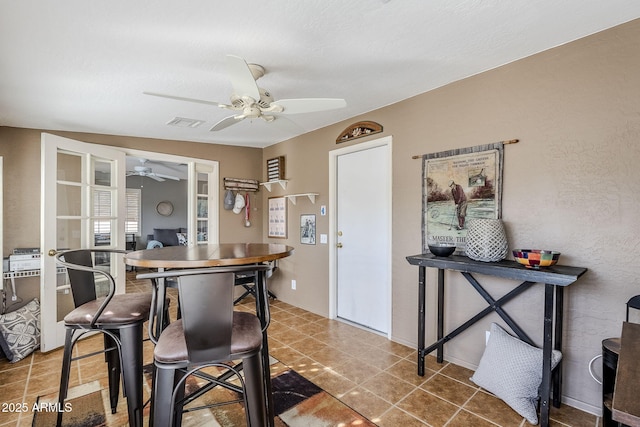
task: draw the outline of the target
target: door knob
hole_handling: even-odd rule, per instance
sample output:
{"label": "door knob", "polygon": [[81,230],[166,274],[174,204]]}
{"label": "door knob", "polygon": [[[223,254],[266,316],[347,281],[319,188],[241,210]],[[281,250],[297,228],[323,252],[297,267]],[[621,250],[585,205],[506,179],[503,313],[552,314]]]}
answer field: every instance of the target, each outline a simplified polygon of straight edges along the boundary
{"label": "door knob", "polygon": [[343,244],[341,243],[337,243],[337,248],[342,248],[343,246]]}
{"label": "door knob", "polygon": [[50,256],[54,256],[57,255],[58,252],[54,249],[50,249],[48,252],[49,257]]}

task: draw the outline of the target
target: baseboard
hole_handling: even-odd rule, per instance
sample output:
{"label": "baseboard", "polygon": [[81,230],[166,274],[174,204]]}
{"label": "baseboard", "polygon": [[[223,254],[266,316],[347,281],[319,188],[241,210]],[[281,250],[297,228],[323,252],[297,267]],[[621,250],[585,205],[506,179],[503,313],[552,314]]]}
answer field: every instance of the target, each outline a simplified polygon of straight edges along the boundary
{"label": "baseboard", "polygon": [[575,408],[594,415],[600,417],[602,416],[602,407],[597,407],[575,399],[567,397],[562,397],[562,403]]}

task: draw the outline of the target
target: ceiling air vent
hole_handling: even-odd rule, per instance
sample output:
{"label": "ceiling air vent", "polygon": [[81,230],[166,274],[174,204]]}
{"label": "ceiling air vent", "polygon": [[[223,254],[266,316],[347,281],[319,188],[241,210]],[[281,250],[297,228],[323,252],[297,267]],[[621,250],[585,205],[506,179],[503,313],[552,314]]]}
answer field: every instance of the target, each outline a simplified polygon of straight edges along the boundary
{"label": "ceiling air vent", "polygon": [[175,118],[166,123],[166,124],[170,126],[174,126],[186,128],[195,128],[199,126],[205,122],[201,120],[191,119],[187,118],[175,117]]}

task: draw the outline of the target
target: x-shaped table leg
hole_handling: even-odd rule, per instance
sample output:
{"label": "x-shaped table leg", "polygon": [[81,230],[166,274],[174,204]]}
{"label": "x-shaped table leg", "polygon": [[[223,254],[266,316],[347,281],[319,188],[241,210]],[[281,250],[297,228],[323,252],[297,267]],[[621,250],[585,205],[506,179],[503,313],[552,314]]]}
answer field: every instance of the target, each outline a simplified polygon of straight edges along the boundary
{"label": "x-shaped table leg", "polygon": [[[532,341],[528,336],[506,312],[502,307],[506,303],[520,294],[532,286],[536,282],[525,281],[496,301],[470,273],[462,272],[463,275],[467,280],[486,301],[490,305],[445,336],[443,332],[444,316],[444,277],[443,270],[439,268],[438,281],[438,334],[437,341],[428,347],[419,350],[419,358],[422,359],[428,354],[437,349],[437,360],[440,364],[443,360],[443,345],[467,329],[479,320],[494,311],[501,317],[518,336],[521,339],[531,345],[534,345]],[[424,375],[424,362],[419,367],[419,375]]]}

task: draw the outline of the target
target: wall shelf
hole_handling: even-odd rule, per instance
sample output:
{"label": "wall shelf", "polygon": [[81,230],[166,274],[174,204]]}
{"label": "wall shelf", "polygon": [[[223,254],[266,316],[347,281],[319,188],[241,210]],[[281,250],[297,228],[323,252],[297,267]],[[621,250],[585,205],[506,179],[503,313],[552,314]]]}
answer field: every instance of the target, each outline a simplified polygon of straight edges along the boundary
{"label": "wall shelf", "polygon": [[267,191],[271,192],[272,184],[278,184],[283,188],[281,189],[286,189],[286,188],[288,181],[289,180],[279,179],[280,180],[275,180],[261,183],[258,185],[264,186],[267,190]]}
{"label": "wall shelf", "polygon": [[294,194],[282,196],[288,199],[289,199],[295,206],[297,201],[297,197],[308,197],[310,201],[314,204],[315,204],[315,197],[319,195],[318,193],[303,193],[299,194]]}
{"label": "wall shelf", "polygon": [[[296,205],[298,197],[307,197],[315,205],[315,198],[320,194],[316,193],[300,193],[298,194],[283,195],[282,197],[287,198],[294,205]],[[267,190],[267,191],[271,192],[273,184],[279,184],[283,190],[286,189],[289,180],[281,179],[279,180],[274,180],[266,182],[261,183],[258,185],[264,186]]]}

